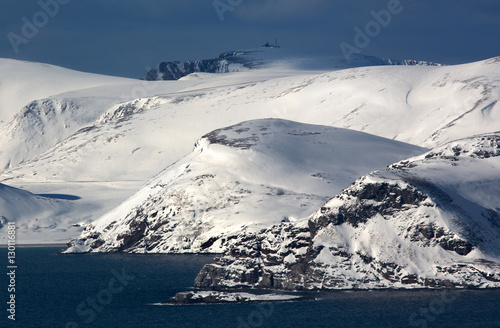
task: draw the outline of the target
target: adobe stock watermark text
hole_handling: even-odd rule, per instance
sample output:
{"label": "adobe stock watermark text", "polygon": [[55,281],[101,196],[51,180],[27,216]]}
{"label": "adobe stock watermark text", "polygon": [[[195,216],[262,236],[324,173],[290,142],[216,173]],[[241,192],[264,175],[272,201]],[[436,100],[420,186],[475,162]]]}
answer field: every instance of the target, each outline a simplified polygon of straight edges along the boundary
{"label": "adobe stock watermark text", "polygon": [[[377,37],[382,33],[383,29],[388,27],[392,21],[393,17],[402,13],[404,8],[400,0],[389,0],[387,4],[386,9],[382,9],[378,11],[372,10],[371,9],[370,14],[373,19],[367,22],[363,28],[358,26],[354,27],[354,32],[355,32],[352,43],[346,42],[341,42],[339,46],[345,58],[349,61],[353,54],[361,54],[362,50],[369,46],[372,40]],[[413,0],[407,0],[411,2]]]}
{"label": "adobe stock watermark text", "polygon": [[7,267],[8,284],[7,289],[8,293],[7,310],[9,320],[16,320],[16,272],[17,268],[16,261],[16,226],[15,222],[8,222],[7,229],[8,250],[7,257],[8,264]]}
{"label": "adobe stock watermark text", "polygon": [[11,31],[6,35],[15,53],[19,53],[21,45],[25,45],[38,35],[39,31],[47,25],[51,19],[57,16],[62,5],[68,4],[71,0],[39,0],[37,5],[41,8],[30,19],[24,15],[21,19],[22,27],[21,25],[20,34]]}

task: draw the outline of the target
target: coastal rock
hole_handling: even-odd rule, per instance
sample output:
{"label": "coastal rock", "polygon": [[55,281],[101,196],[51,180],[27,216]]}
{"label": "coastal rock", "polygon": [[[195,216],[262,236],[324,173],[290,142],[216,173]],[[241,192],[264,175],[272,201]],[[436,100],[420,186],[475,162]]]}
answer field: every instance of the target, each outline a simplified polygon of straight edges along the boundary
{"label": "coastal rock", "polygon": [[500,179],[499,134],[487,134],[459,140],[437,148],[426,154],[393,164],[386,171],[375,171],[361,178],[329,201],[310,217],[298,223],[283,223],[253,234],[243,233],[233,239],[226,252],[202,269],[195,281],[196,288],[221,288],[250,287],[295,290],[405,288],[436,288],[440,287],[485,288],[500,287],[500,223],[499,194]]}
{"label": "coastal rock", "polygon": [[269,294],[256,294],[245,292],[233,292],[211,291],[191,291],[187,292],[180,292],[163,304],[187,305],[202,304],[224,304],[247,303],[269,303],[293,301],[297,301],[312,300],[312,298],[298,295],[280,294],[273,293]]}

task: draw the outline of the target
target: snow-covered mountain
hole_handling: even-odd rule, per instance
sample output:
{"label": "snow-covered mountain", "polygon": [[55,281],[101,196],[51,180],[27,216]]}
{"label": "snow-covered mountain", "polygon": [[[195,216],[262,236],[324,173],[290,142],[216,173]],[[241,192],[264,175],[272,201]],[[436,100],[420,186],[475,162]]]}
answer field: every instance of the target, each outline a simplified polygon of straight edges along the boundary
{"label": "snow-covered mountain", "polygon": [[212,288],[239,287],[255,287],[289,289],[411,288],[452,286],[471,287],[500,287],[500,132],[485,134],[454,141],[425,154],[393,164],[386,170],[373,172],[361,178],[326,203],[309,218],[297,223],[283,223],[257,233],[242,233],[236,238],[229,239],[230,246],[223,256],[203,268],[196,279],[196,287]]}
{"label": "snow-covered mountain", "polygon": [[22,61],[10,59],[0,58],[0,127],[7,122],[26,105],[33,101],[72,90],[83,89],[102,86],[112,84],[123,83],[133,81],[129,79],[80,72],[56,66],[46,64]]}
{"label": "snow-covered mountain", "polygon": [[[0,163],[7,168],[1,175],[3,179],[22,177],[23,181],[69,180],[88,181],[140,180],[146,181],[153,175],[191,151],[192,146],[200,136],[218,128],[248,120],[275,117],[311,124],[319,124],[352,129],[422,146],[430,147],[462,137],[479,133],[499,130],[499,111],[495,110],[496,100],[500,98],[500,63],[490,60],[466,65],[440,67],[428,66],[385,66],[356,68],[323,73],[298,71],[294,72],[268,69],[216,75],[198,74],[188,76],[178,81],[154,82],[143,82],[143,97],[137,98],[130,85],[122,87],[104,87],[51,97],[50,102],[40,101],[25,119],[21,113],[3,131],[0,146]],[[79,105],[59,116],[57,108],[44,111],[44,104],[56,104],[60,101]],[[83,120],[79,116],[87,112],[92,113]],[[25,140],[30,147],[12,147],[22,145]],[[129,99],[119,101],[124,93]]]}
{"label": "snow-covered mountain", "polygon": [[[175,81],[138,81],[127,79],[110,78],[66,70],[47,65],[14,62],[11,76],[2,75],[0,89],[15,79],[15,71],[28,72],[18,83],[20,90],[29,90],[33,81],[46,81],[44,92],[27,98],[25,103],[15,110],[0,128],[0,182],[37,194],[64,194],[81,197],[73,202],[73,211],[68,213],[65,225],[88,223],[102,216],[123,202],[154,176],[191,152],[193,145],[200,137],[217,129],[245,121],[273,117],[304,123],[352,129],[429,148],[456,139],[488,131],[500,131],[497,100],[500,96],[500,61],[496,59],[456,66],[382,66],[332,70],[332,63],[327,60],[309,60],[307,56],[277,60],[270,55],[264,67],[220,74],[194,73]],[[52,227],[44,231],[49,241]],[[62,79],[60,71],[66,72],[67,78]],[[68,232],[67,239],[78,236]],[[54,81],[60,84],[52,90]]]}
{"label": "snow-covered mountain", "polygon": [[279,68],[283,69],[320,70],[335,70],[358,67],[388,65],[435,66],[440,66],[440,64],[430,62],[411,60],[399,60],[383,59],[371,56],[361,55],[354,54],[348,61],[343,55],[332,56],[331,54],[325,55],[309,53],[303,51],[284,49],[273,47],[264,47],[257,49],[225,52],[221,54],[216,58],[182,62],[178,61],[169,61],[160,63],[157,68],[151,69],[144,78],[151,81],[166,80],[177,80],[187,75],[194,73],[224,73],[242,71],[253,69],[274,69]]}
{"label": "snow-covered mountain", "polygon": [[168,168],[120,206],[88,226],[77,240],[72,241],[68,252],[107,252],[112,251],[141,252],[204,252],[217,253],[224,250],[227,237],[244,230],[255,232],[282,221],[294,221],[307,216],[328,199],[348,185],[358,177],[378,168],[383,168],[392,162],[425,152],[423,148],[351,130],[304,124],[277,119],[263,119],[250,121],[213,131],[198,140],[192,153]]}
{"label": "snow-covered mountain", "polygon": [[[0,169],[8,169],[24,161],[29,160],[86,126],[93,123],[105,110],[116,103],[134,98],[125,91],[141,84],[136,80],[80,72],[51,65],[26,62],[8,59],[0,59]],[[119,89],[107,95],[101,89]]]}

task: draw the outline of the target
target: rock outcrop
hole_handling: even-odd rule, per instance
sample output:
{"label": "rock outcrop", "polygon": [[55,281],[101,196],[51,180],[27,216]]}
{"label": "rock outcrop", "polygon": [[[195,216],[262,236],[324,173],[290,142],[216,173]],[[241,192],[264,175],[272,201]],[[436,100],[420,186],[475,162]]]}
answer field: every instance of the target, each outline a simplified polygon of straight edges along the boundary
{"label": "rock outcrop", "polygon": [[421,156],[393,164],[385,171],[376,171],[358,180],[324,205],[314,215],[299,223],[283,223],[257,233],[240,235],[230,241],[231,245],[225,253],[203,268],[194,282],[197,288],[218,288],[251,287],[293,290],[394,288],[424,288],[447,287],[477,288],[500,287],[500,200],[498,190],[500,183],[500,134],[491,134],[455,141]]}
{"label": "rock outcrop", "polygon": [[248,62],[241,56],[249,52],[239,51],[231,51],[220,54],[218,58],[182,62],[178,61],[169,61],[160,63],[158,67],[149,71],[144,79],[151,81],[162,80],[177,80],[192,73],[202,72],[203,73],[225,73],[240,68],[248,69],[259,65],[259,62]]}

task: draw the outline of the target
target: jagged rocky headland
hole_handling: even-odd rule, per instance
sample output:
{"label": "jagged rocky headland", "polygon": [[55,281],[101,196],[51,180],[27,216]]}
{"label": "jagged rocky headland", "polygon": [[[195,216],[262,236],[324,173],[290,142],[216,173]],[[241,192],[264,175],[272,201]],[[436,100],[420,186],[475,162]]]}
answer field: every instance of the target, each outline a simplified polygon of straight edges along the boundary
{"label": "jagged rocky headland", "polygon": [[195,286],[199,288],[224,288],[247,287],[300,290],[460,287],[465,288],[500,288],[500,212],[499,203],[500,134],[490,134],[460,140],[435,149],[427,154],[394,164],[384,171],[376,171],[361,178],[329,201],[308,219],[298,223],[283,223],[257,233],[237,235],[231,241],[231,245],[225,253],[203,268],[196,278]]}

